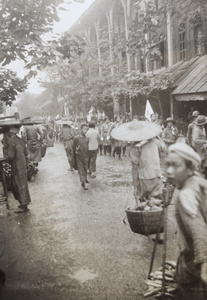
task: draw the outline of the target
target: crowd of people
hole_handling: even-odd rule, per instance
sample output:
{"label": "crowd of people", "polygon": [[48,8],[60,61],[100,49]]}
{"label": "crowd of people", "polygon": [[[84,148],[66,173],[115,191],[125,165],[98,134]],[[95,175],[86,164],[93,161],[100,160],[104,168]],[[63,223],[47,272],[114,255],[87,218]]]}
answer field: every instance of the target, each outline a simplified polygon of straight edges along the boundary
{"label": "crowd of people", "polygon": [[[129,147],[129,154],[132,165],[132,177],[137,208],[150,197],[162,199],[163,174],[170,183],[177,187],[176,218],[184,243],[184,249],[180,254],[177,265],[176,276],[178,287],[178,299],[195,299],[202,300],[207,299],[207,183],[207,142],[206,137],[207,117],[200,115],[198,111],[192,111],[191,120],[186,131],[187,133],[185,137],[173,118],[169,117],[164,121],[156,113],[151,115],[151,121],[143,117],[134,116],[132,120],[119,116],[111,120],[107,117],[98,119],[84,120],[62,120],[62,125],[52,124],[50,135],[58,141],[63,142],[69,165],[69,171],[78,170],[81,186],[84,190],[88,190],[88,175],[92,178],[96,178],[96,162],[98,153],[104,156],[108,155],[113,158],[117,155],[119,160],[126,155],[126,148]],[[31,201],[26,177],[27,167],[27,161],[28,157],[38,163],[41,159],[41,148],[45,134],[48,134],[48,130],[37,126],[25,127],[20,139],[19,132],[20,126],[10,126],[9,130],[5,131],[3,140],[5,157],[12,165],[12,192],[20,204],[16,212],[24,212],[28,210],[28,205]],[[122,139],[115,139],[112,133],[117,129],[121,131]],[[167,164],[165,174],[161,166],[161,152]],[[154,128],[150,126],[154,123]]]}
{"label": "crowd of people", "polygon": [[[191,121],[186,130],[186,136],[178,128],[175,121],[169,117],[163,122],[157,114],[153,114],[149,122],[158,124],[162,127],[162,131],[152,138],[146,138],[141,140],[137,137],[133,142],[129,143],[130,150],[129,152],[132,165],[132,174],[134,189],[134,193],[137,206],[141,205],[143,200],[151,197],[158,198],[162,198],[162,189],[163,185],[162,178],[163,174],[160,163],[160,154],[165,153],[166,168],[165,175],[168,181],[177,187],[176,214],[177,223],[182,236],[183,246],[184,250],[180,253],[177,264],[176,276],[177,286],[177,299],[187,300],[189,298],[201,300],[207,299],[207,265],[206,261],[207,255],[207,181],[204,179],[207,175],[206,169],[207,165],[207,150],[206,130],[207,118],[197,111],[193,111]],[[126,133],[122,125],[123,140],[114,140],[111,135],[113,129],[129,121],[118,116],[114,118],[113,122],[107,118],[96,121],[84,122],[80,124],[79,133],[75,135],[75,124],[66,125],[68,132],[73,130],[73,136],[67,137],[73,141],[70,145],[70,152],[66,146],[66,154],[70,153],[73,163],[69,159],[70,167],[70,171],[75,166],[79,174],[82,188],[87,189],[87,173],[91,174],[91,178],[95,178],[97,152],[101,155],[108,155],[113,157],[117,154],[119,159],[121,159],[121,154],[125,155],[126,147],[128,143],[127,136],[127,130],[140,130],[138,120],[148,120],[134,116],[133,121],[130,123],[131,129],[127,128]]]}

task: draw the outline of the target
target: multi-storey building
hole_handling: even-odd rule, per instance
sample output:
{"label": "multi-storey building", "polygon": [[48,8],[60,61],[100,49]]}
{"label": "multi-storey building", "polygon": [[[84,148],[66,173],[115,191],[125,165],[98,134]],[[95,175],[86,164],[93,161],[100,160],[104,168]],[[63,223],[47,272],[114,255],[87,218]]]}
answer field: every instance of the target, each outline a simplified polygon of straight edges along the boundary
{"label": "multi-storey building", "polygon": [[[207,62],[206,49],[207,23],[202,17],[202,11],[199,11],[199,7],[194,8],[190,13],[187,7],[182,13],[177,15],[167,8],[162,7],[163,0],[154,0],[155,8],[162,18],[160,26],[156,28],[156,32],[148,30],[145,34],[145,41],[151,40],[150,46],[146,46],[147,50],[145,54],[140,55],[139,46],[139,35],[135,33],[140,32],[139,11],[136,6],[137,0],[96,0],[91,6],[78,20],[69,31],[72,35],[82,35],[86,41],[86,48],[97,53],[93,60],[88,61],[88,77],[106,76],[106,71],[108,76],[121,78],[128,73],[139,70],[147,75],[155,76],[161,73],[168,75],[170,74],[171,82],[167,88],[159,89],[159,100],[150,95],[137,95],[134,97],[126,97],[124,94],[118,98],[112,97],[114,106],[114,114],[119,114],[127,111],[134,115],[143,115],[145,107],[146,100],[149,99],[153,108],[165,117],[172,115],[176,117],[186,117],[188,112],[192,106],[204,114],[207,113]],[[156,20],[154,22],[156,26]]]}

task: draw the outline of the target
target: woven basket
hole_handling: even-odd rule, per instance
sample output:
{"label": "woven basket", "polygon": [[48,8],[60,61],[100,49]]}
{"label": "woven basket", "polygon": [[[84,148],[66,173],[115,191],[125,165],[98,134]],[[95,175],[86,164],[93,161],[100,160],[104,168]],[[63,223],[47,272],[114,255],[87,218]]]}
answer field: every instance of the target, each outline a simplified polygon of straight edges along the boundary
{"label": "woven basket", "polygon": [[147,236],[151,234],[156,234],[160,223],[161,221],[160,232],[164,231],[163,219],[163,215],[162,211],[146,211],[148,212],[142,211],[135,211],[127,209],[126,210],[127,217],[131,230],[135,233],[141,234]]}

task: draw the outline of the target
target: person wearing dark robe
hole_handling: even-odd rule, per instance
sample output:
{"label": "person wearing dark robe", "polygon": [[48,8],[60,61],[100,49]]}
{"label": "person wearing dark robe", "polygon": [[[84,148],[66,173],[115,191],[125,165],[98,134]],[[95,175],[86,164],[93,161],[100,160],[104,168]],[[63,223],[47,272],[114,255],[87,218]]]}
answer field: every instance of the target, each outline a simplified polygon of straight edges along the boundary
{"label": "person wearing dark robe", "polygon": [[19,204],[18,209],[14,211],[16,212],[14,213],[20,213],[28,211],[28,205],[31,201],[30,195],[28,187],[27,176],[27,150],[24,141],[18,136],[17,135],[19,132],[20,127],[18,126],[12,126],[10,130],[11,136],[11,137],[8,144],[8,154],[7,158],[8,160],[11,164],[11,181],[12,191],[16,200],[18,200]]}
{"label": "person wearing dark robe", "polygon": [[207,181],[196,171],[199,167],[201,160],[200,156],[189,145],[182,143],[177,143],[170,146],[168,150],[168,155],[166,161],[167,168],[166,173],[169,182],[177,186],[178,190],[175,207],[176,215],[180,236],[182,251],[178,257],[177,266],[175,277],[177,284],[178,294],[176,299],[181,300],[207,300]]}
{"label": "person wearing dark robe", "polygon": [[88,158],[88,150],[89,140],[86,136],[86,135],[88,128],[87,124],[83,123],[80,128],[80,134],[76,136],[75,135],[74,142],[74,146],[73,146],[75,158],[74,162],[76,162],[77,166],[77,168],[81,183],[81,185],[86,191],[88,188],[87,186],[88,182],[87,178]]}
{"label": "person wearing dark robe", "polygon": [[41,147],[43,138],[43,134],[38,126],[28,126],[24,129],[26,130],[25,135],[27,143],[28,150],[30,158],[30,160],[35,162],[37,163],[41,161]]}

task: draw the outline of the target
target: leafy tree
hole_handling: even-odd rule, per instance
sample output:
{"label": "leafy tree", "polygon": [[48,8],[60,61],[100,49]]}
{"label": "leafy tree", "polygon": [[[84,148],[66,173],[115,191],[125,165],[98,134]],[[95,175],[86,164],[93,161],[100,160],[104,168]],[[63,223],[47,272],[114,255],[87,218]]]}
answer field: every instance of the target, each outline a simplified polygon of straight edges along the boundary
{"label": "leafy tree", "polygon": [[[52,47],[44,43],[42,39],[42,35],[52,30],[53,21],[59,21],[58,14],[58,9],[64,1],[62,0],[2,0],[0,4],[0,62],[3,66],[7,65],[18,58],[27,62],[29,58],[33,58],[33,64],[35,64],[37,59],[41,54],[45,59],[52,55]],[[77,2],[82,2],[84,1],[73,0]]]}
{"label": "leafy tree", "polygon": [[[58,43],[54,42],[45,43],[42,38],[43,35],[51,30],[54,22],[59,20],[58,15],[58,9],[65,9],[60,5],[65,2],[62,0],[0,0],[0,63],[2,67],[0,70],[0,99],[7,104],[11,104],[18,92],[22,92],[26,87],[26,81],[32,76],[34,76],[38,73],[34,70],[30,70],[27,76],[22,80],[18,78],[15,73],[2,68],[19,58],[25,62],[27,68],[30,69],[35,66],[39,69],[45,68],[48,65],[56,63],[58,57],[70,58],[70,53],[64,44],[64,37]],[[85,2],[81,0],[72,0],[76,2]],[[66,54],[67,51],[68,57]]]}
{"label": "leafy tree", "polygon": [[18,93],[22,92],[26,89],[27,85],[27,83],[25,79],[23,79],[23,80],[17,77],[16,73],[10,70],[4,68],[0,68],[0,101],[1,101],[8,105],[11,105],[12,101],[14,101]]}

